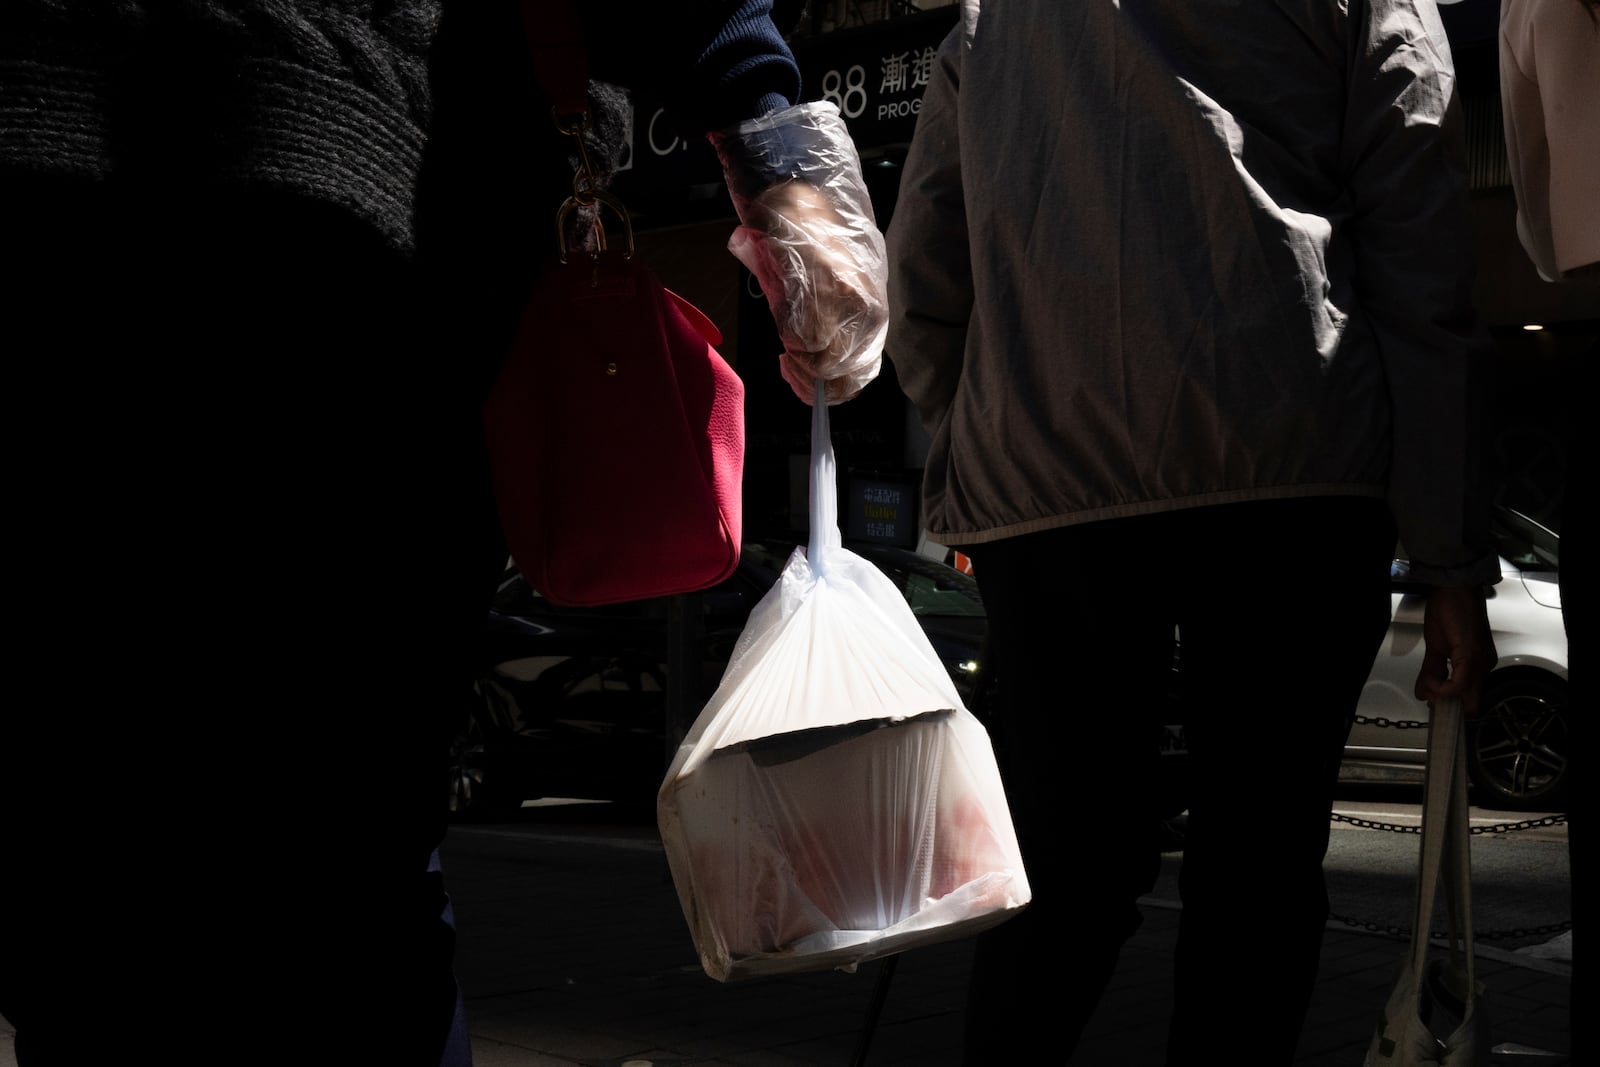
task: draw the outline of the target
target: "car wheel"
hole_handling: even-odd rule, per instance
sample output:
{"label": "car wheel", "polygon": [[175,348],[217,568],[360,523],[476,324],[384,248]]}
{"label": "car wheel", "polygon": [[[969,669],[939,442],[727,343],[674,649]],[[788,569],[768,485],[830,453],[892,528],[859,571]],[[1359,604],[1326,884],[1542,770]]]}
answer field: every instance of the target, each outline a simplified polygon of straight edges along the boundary
{"label": "car wheel", "polygon": [[1570,732],[1567,717],[1566,687],[1559,679],[1537,675],[1520,675],[1490,682],[1484,689],[1478,720],[1468,724],[1467,746],[1470,779],[1479,805],[1515,810],[1561,810],[1569,789]]}
{"label": "car wheel", "polygon": [[512,805],[498,788],[493,773],[488,731],[484,725],[486,710],[481,704],[466,711],[464,724],[452,741],[449,764],[449,810],[452,817],[458,819],[481,819],[499,816],[508,812]]}

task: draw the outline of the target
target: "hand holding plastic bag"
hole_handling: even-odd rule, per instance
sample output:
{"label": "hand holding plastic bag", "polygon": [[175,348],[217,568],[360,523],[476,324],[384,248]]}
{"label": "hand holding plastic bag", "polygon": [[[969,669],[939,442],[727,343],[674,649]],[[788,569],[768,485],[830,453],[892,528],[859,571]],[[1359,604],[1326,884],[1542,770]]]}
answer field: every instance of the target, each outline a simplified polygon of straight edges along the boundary
{"label": "hand holding plastic bag", "polygon": [[836,521],[835,476],[824,402],[813,404],[811,543],[792,555],[779,581],[753,610],[719,686],[681,744],[658,794],[658,824],[683,911],[705,972],[717,980],[826,969],[852,970],[864,961],[978,932],[1015,914],[1031,895],[989,737],[960,696],[898,588],[869,561],[841,547]]}
{"label": "hand holding plastic bag", "polygon": [[709,136],[722,162],[726,183],[741,224],[730,239],[729,250],[758,278],[786,350],[779,359],[783,376],[800,399],[812,404],[817,380],[825,382],[828,403],[838,403],[859,393],[879,372],[888,317],[886,247],[874,216],[854,145],[835,105],[821,101],[790,107]]}

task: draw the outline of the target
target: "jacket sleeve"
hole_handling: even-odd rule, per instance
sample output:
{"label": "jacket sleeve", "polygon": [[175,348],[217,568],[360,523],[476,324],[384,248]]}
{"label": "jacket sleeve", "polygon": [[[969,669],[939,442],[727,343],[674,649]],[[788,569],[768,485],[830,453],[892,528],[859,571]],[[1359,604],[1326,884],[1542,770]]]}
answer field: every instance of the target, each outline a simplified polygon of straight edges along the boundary
{"label": "jacket sleeve", "polygon": [[973,280],[961,170],[957,106],[964,35],[959,23],[942,42],[926,88],[902,176],[896,207],[887,232],[890,320],[885,352],[893,364],[902,390],[915,406],[924,425],[931,434],[950,408],[961,373],[968,325],[974,301]]}
{"label": "jacket sleeve", "polygon": [[1487,472],[1483,456],[1488,338],[1476,315],[1471,294],[1472,232],[1454,69],[1444,28],[1431,0],[1370,0],[1351,4],[1352,48],[1343,165],[1353,213],[1353,238],[1358,300],[1377,338],[1391,404],[1392,429],[1389,500],[1416,577],[1437,584],[1493,583],[1499,575],[1489,536]]}

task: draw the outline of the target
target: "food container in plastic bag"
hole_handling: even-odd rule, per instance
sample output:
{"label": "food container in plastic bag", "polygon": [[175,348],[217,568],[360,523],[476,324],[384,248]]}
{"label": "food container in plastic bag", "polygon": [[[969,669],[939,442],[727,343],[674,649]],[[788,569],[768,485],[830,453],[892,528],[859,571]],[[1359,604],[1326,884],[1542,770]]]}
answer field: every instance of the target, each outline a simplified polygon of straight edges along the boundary
{"label": "food container in plastic bag", "polygon": [[794,552],[781,577],[752,613],[718,688],[682,742],[658,793],[658,821],[674,883],[706,974],[722,981],[789,972],[855,968],[860,962],[972,934],[1003,921],[1028,903],[1030,892],[988,733],[968,710],[900,592],[876,566],[841,546],[836,522],[835,477],[824,402],[814,409],[810,544]]}

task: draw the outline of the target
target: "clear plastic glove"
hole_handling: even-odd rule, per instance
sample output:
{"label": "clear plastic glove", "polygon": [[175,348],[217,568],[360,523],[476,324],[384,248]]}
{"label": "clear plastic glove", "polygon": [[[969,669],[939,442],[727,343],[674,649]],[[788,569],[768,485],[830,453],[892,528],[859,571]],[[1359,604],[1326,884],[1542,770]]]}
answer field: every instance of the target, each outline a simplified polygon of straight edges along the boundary
{"label": "clear plastic glove", "polygon": [[798,397],[811,405],[817,380],[823,381],[829,405],[857,395],[879,373],[888,318],[886,249],[861,172],[858,154],[835,104],[818,102],[789,107],[709,136],[723,164],[726,183],[741,224],[730,239],[729,250],[753,273],[765,294],[785,350],[780,357],[781,373]]}

